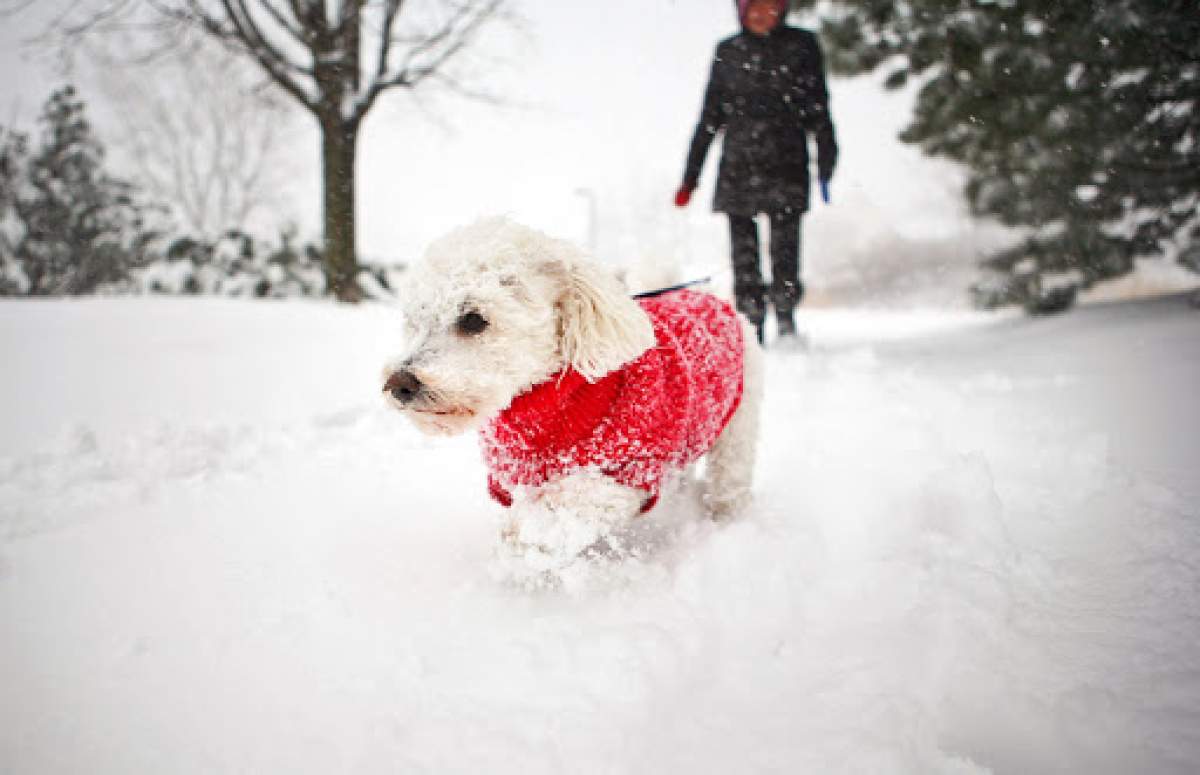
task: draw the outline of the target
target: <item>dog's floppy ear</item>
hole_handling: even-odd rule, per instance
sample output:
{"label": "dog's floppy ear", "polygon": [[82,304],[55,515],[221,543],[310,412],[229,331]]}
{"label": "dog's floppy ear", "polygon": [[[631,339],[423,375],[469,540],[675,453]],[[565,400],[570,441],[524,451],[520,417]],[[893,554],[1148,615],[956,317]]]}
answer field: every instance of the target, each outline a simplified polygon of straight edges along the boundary
{"label": "dog's floppy ear", "polygon": [[588,380],[593,381],[637,358],[656,342],[650,320],[616,276],[584,260],[569,260],[562,262],[553,262],[546,268],[559,280],[561,291],[558,302],[560,314],[560,339],[565,362]]}

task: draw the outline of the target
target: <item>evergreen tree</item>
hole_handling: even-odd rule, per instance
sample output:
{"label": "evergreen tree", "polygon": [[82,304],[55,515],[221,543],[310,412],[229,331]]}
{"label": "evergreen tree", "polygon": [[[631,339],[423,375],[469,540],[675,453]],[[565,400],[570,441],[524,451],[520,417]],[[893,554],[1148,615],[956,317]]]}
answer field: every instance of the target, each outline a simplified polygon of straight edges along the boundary
{"label": "evergreen tree", "polygon": [[0,296],[16,295],[22,292],[23,277],[16,259],[16,246],[19,242],[22,229],[15,211],[15,204],[26,176],[25,172],[28,154],[27,148],[28,140],[24,134],[0,127]]}
{"label": "evergreen tree", "polygon": [[6,253],[6,289],[33,295],[83,294],[128,278],[130,270],[145,261],[147,244],[153,236],[144,231],[143,210],[135,201],[132,186],[107,174],[103,168],[103,149],[86,118],[84,105],[69,86],[52,93],[39,120],[43,128],[40,148],[31,153],[26,136],[10,131],[0,138],[0,221],[5,235],[0,251]]}
{"label": "evergreen tree", "polygon": [[1072,271],[1083,286],[1130,272],[1135,258],[1168,252],[1183,258],[1200,243],[1200,13],[1195,0],[943,0],[830,0],[822,22],[828,61],[833,71],[851,75],[886,67],[891,89],[915,79],[921,83],[912,120],[900,137],[927,152],[963,162],[970,172],[965,192],[973,213],[1031,229],[1025,243],[987,259],[985,264],[1008,275],[1008,301],[1023,301],[1034,310],[1046,300],[1040,289],[1046,276]]}

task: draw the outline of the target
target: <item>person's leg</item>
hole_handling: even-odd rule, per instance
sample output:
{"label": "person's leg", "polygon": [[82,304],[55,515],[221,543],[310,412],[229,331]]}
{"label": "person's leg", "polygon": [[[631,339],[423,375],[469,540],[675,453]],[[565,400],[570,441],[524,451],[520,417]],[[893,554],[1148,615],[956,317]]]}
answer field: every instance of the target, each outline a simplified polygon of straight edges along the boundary
{"label": "person's leg", "polygon": [[793,334],[795,330],[793,311],[804,295],[804,285],[800,279],[801,227],[801,213],[794,211],[770,214],[770,251],[772,270],[771,301],[776,311],[779,333],[783,335]]}
{"label": "person's leg", "polygon": [[765,312],[764,290],[760,263],[758,229],[754,218],[729,214],[731,245],[731,255],[734,277],[734,292],[737,309],[757,328],[760,344],[762,340],[762,329]]}

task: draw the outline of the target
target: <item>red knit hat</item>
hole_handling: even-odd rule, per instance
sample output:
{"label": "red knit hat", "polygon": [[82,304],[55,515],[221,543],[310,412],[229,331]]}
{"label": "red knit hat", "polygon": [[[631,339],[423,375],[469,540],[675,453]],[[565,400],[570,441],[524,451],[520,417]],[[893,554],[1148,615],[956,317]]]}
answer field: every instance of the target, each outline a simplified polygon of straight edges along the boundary
{"label": "red knit hat", "polygon": [[[738,14],[739,21],[744,20],[745,14],[750,4],[753,0],[737,0]],[[779,13],[781,19],[786,15],[787,7],[787,0],[775,0],[778,7]]]}

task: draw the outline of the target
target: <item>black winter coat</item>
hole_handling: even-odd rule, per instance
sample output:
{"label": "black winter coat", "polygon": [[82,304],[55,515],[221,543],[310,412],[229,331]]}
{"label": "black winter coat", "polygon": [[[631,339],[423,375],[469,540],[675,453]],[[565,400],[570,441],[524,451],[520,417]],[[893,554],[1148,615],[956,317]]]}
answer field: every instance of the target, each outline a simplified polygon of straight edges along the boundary
{"label": "black winter coat", "polygon": [[746,216],[789,211],[807,212],[809,203],[808,134],[815,136],[819,177],[831,179],[838,153],[830,111],[822,54],[815,34],[781,24],[764,37],[744,31],[718,43],[701,113],[690,148],[683,181],[684,187],[695,188],[712,138],[724,129],[723,150],[713,207],[717,211]]}

